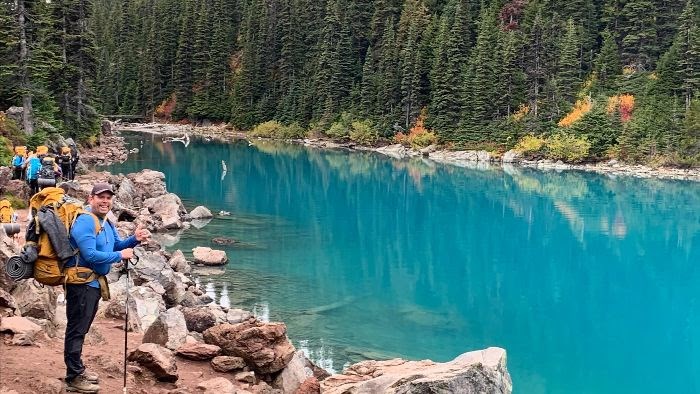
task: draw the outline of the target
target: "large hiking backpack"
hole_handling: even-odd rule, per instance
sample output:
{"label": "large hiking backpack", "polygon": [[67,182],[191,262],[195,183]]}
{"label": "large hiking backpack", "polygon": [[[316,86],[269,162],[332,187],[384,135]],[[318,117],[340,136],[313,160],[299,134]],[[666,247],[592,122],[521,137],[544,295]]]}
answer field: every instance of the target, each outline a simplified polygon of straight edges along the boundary
{"label": "large hiking backpack", "polygon": [[14,213],[14,211],[12,208],[11,203],[7,200],[0,200],[0,223],[11,223],[12,221],[12,217]]}
{"label": "large hiking backpack", "polygon": [[[88,267],[77,267],[78,250],[72,247],[69,236],[71,227],[79,215],[86,214],[93,216],[95,224],[95,233],[98,234],[101,229],[100,221],[95,215],[86,210],[79,204],[68,201],[65,196],[62,188],[48,187],[33,196],[30,200],[30,207],[34,218],[27,228],[26,236],[27,244],[36,244],[37,258],[34,264],[34,279],[43,284],[53,286],[66,284],[82,284],[97,279],[97,275]],[[69,267],[65,266],[73,256],[76,256],[75,264]]]}
{"label": "large hiking backpack", "polygon": [[55,178],[55,176],[54,161],[49,158],[44,158],[41,162],[41,166],[38,173],[38,177],[41,178],[48,178],[53,179]]}

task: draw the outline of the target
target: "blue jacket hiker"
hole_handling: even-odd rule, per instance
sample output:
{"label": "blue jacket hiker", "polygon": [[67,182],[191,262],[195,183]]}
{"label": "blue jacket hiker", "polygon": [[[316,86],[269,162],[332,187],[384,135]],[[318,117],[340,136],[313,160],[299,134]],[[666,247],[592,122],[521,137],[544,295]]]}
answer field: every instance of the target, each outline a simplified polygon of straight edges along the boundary
{"label": "blue jacket hiker", "polygon": [[13,173],[12,178],[13,180],[20,179],[22,178],[23,166],[25,162],[25,160],[24,156],[19,154],[15,154],[13,157],[11,164],[12,164]]}
{"label": "blue jacket hiker", "polygon": [[39,191],[38,180],[38,174],[41,167],[41,159],[34,155],[30,155],[29,159],[26,162],[26,179],[29,184],[30,188],[30,196],[35,194]]}
{"label": "blue jacket hiker", "polygon": [[[98,233],[94,218],[89,214],[83,214],[78,217],[71,228],[70,236],[71,244],[80,251],[76,258],[79,265],[90,268],[98,275],[106,275],[110,271],[112,264],[133,257],[133,247],[148,239],[150,233],[145,228],[137,227],[134,235],[122,240],[114,227],[106,218],[112,207],[113,191],[108,183],[96,183],[88,199],[89,210],[99,219],[100,228]],[[88,370],[82,362],[82,350],[85,337],[95,317],[101,296],[99,280],[95,280],[86,284],[66,284],[66,308],[67,322],[64,347],[64,359],[66,366],[66,391],[76,391],[86,393],[97,393],[100,388],[97,384],[99,380],[98,375]],[[69,265],[76,264],[74,259]],[[104,286],[107,281],[102,281]]]}

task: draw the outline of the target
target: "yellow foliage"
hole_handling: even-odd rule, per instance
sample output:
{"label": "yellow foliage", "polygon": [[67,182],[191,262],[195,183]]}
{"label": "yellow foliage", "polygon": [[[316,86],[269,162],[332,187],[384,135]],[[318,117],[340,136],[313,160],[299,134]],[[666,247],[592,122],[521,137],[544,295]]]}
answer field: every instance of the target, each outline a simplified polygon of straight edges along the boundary
{"label": "yellow foliage", "polygon": [[518,122],[528,115],[530,111],[530,106],[526,104],[520,104],[518,110],[514,113],[513,113],[512,117],[514,121]]}
{"label": "yellow foliage", "polygon": [[606,111],[608,115],[612,115],[613,113],[617,111],[618,106],[620,100],[618,95],[615,95],[608,98],[607,106]]}
{"label": "yellow foliage", "polygon": [[570,127],[574,123],[584,117],[587,113],[591,111],[593,104],[589,97],[584,99],[577,100],[573,109],[557,124],[561,127]]}
{"label": "yellow foliage", "polygon": [[525,155],[532,153],[537,153],[541,151],[545,144],[545,139],[531,135],[526,135],[518,142],[513,149]]}
{"label": "yellow foliage", "polygon": [[630,75],[635,73],[636,72],[636,68],[633,66],[627,66],[623,67],[623,75]]}

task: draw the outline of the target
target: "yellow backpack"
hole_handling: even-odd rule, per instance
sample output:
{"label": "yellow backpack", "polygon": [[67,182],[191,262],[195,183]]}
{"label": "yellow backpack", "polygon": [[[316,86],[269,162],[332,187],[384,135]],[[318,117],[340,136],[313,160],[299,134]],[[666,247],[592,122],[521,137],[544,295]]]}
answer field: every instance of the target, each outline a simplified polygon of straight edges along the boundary
{"label": "yellow backpack", "polygon": [[[78,254],[78,250],[73,248],[70,244],[70,230],[77,217],[82,214],[88,214],[92,216],[95,222],[95,230],[97,235],[102,228],[98,218],[78,204],[66,201],[63,189],[54,187],[46,187],[30,199],[30,206],[33,216],[33,220],[27,228],[26,237],[27,243],[35,243],[38,257],[34,264],[34,278],[40,283],[51,286],[70,284],[83,284],[99,278],[90,268],[77,266],[77,256],[75,266],[67,267],[66,265],[70,259]],[[43,218],[49,209],[60,221],[58,228],[51,229],[45,224],[40,223],[40,214]]]}
{"label": "yellow backpack", "polygon": [[12,218],[14,211],[12,207],[10,202],[8,200],[4,199],[5,200],[0,200],[0,223],[10,223],[12,222]]}

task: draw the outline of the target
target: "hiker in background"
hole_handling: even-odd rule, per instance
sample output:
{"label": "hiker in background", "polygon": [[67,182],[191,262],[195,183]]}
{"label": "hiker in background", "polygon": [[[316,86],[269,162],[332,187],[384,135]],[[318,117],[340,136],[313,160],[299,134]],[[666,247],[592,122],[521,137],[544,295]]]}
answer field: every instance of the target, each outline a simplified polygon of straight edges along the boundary
{"label": "hiker in background", "polygon": [[[149,231],[140,226],[136,228],[134,235],[122,240],[111,222],[105,218],[111,210],[114,193],[111,186],[106,183],[95,183],[88,199],[88,205],[91,213],[78,216],[70,231],[71,244],[80,251],[76,257],[78,265],[92,269],[99,279],[86,284],[66,284],[66,309],[67,323],[64,348],[64,360],[67,368],[65,381],[67,391],[77,391],[85,393],[93,393],[99,390],[99,376],[85,368],[81,358],[84,339],[89,330],[97,311],[100,298],[109,298],[107,283],[103,276],[110,272],[111,265],[122,260],[130,260],[133,256],[133,248],[141,242],[146,241],[150,235]],[[97,217],[101,225],[98,230],[93,214]],[[75,265],[75,261],[67,264]]]}
{"label": "hiker in background", "polygon": [[68,146],[63,146],[59,154],[56,159],[57,163],[60,167],[62,172],[62,176],[64,180],[72,180],[73,178],[72,172],[73,172],[72,165],[73,167],[72,159],[71,150]]}
{"label": "hiker in background", "polygon": [[15,153],[12,159],[11,165],[13,170],[12,180],[22,179],[23,172],[23,168],[25,161],[26,147],[21,146],[17,146],[14,150]]}
{"label": "hiker in background", "polygon": [[38,179],[39,171],[41,167],[41,161],[39,157],[35,154],[30,154],[26,164],[26,179],[29,185],[30,189],[30,197],[35,194],[39,191]]}
{"label": "hiker in background", "polygon": [[61,171],[59,166],[56,163],[54,158],[50,156],[46,155],[41,160],[41,166],[38,173],[38,185],[40,190],[46,187],[52,187],[56,186],[57,182],[61,175]]}
{"label": "hiker in background", "polygon": [[71,172],[69,176],[69,180],[74,180],[75,174],[79,160],[79,153],[75,144],[73,142],[70,146],[71,164]]}

